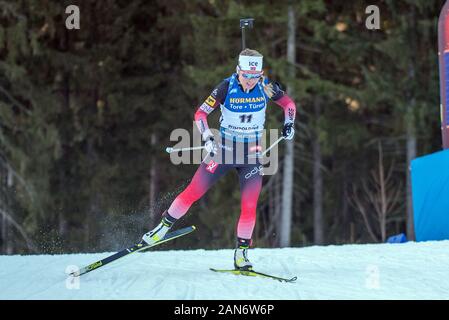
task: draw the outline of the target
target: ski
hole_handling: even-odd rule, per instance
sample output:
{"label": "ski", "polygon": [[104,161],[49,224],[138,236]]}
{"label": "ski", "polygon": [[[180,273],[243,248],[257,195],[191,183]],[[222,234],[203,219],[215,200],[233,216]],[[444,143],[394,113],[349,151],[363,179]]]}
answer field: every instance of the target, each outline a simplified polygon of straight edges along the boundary
{"label": "ski", "polygon": [[194,231],[197,228],[194,226],[190,226],[180,229],[176,230],[172,232],[167,233],[164,238],[157,242],[151,245],[147,245],[144,241],[142,241],[132,246],[122,250],[116,253],[101,260],[95,262],[84,267],[77,271],[70,273],[71,276],[77,277],[97,269],[103,266],[119,259],[130,254],[143,251],[155,246],[180,237],[188,234]]}
{"label": "ski", "polygon": [[237,275],[251,276],[269,278],[282,282],[284,282],[291,283],[296,281],[297,277],[296,276],[292,278],[284,278],[271,275],[259,272],[252,270],[248,270],[228,269],[230,270],[222,269],[218,269],[210,268],[210,270],[215,272],[230,273]]}

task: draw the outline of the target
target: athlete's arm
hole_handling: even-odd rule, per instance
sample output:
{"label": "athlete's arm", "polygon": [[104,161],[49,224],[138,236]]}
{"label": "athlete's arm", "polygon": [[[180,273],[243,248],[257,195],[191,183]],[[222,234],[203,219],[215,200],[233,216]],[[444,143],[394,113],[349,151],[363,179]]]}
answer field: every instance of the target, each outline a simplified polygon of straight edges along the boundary
{"label": "athlete's arm", "polygon": [[296,107],[294,102],[281,88],[280,84],[276,82],[269,83],[267,78],[263,78],[262,81],[264,88],[265,93],[279,106],[284,110],[284,125],[282,130],[282,134],[285,139],[288,140],[292,140],[295,132],[294,128],[294,124],[296,113]]}
{"label": "athlete's arm", "polygon": [[209,128],[207,121],[207,116],[225,101],[229,84],[229,81],[224,80],[216,87],[214,89],[205,101],[200,105],[196,111],[194,116],[195,122],[204,140],[206,140],[208,136],[213,136]]}
{"label": "athlete's arm", "polygon": [[282,89],[278,82],[273,82],[266,85],[270,85],[270,89],[272,92],[271,100],[272,100],[279,106],[284,110],[284,125],[288,123],[294,123],[296,114],[296,106],[294,102]]}
{"label": "athlete's arm", "polygon": [[284,93],[284,94],[280,99],[273,101],[284,110],[284,124],[290,123],[294,123],[296,114],[296,106],[294,102],[288,95]]}

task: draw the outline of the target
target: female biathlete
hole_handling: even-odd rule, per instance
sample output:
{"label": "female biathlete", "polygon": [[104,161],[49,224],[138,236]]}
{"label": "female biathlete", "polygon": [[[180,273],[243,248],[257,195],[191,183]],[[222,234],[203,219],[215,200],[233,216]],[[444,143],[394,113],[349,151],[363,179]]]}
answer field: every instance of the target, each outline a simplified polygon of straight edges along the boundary
{"label": "female biathlete", "polygon": [[[265,116],[268,98],[283,108],[285,117],[282,135],[288,140],[293,139],[296,108],[295,103],[281,88],[277,82],[270,82],[263,76],[263,56],[255,50],[245,49],[239,55],[238,64],[234,74],[220,83],[195,113],[195,121],[205,143],[205,148],[209,154],[202,162],[189,185],[176,198],[167,210],[163,213],[161,222],[152,230],[145,234],[142,238],[146,243],[150,244],[162,239],[175,222],[183,216],[196,201],[200,199],[215,182],[231,169],[236,169],[239,177],[241,193],[241,211],[237,226],[237,247],[234,253],[234,268],[244,270],[251,270],[253,266],[248,259],[247,250],[249,249],[256,220],[256,213],[257,203],[262,184],[262,167],[258,161],[249,159],[248,155],[260,151],[260,139],[264,128]],[[221,110],[219,144],[208,127],[207,116],[219,106]]]}

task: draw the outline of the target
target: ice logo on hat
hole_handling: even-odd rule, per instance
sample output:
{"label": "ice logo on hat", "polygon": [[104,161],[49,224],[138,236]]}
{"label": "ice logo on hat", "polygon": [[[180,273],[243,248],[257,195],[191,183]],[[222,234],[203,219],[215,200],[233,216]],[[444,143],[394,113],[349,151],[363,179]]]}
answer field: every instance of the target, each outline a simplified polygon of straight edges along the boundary
{"label": "ice logo on hat", "polygon": [[250,61],[249,64],[250,69],[252,70],[256,70],[257,66],[258,66],[258,62],[256,61]]}
{"label": "ice logo on hat", "polygon": [[261,56],[246,56],[240,55],[239,58],[239,65],[242,71],[262,71],[263,61],[263,57]]}

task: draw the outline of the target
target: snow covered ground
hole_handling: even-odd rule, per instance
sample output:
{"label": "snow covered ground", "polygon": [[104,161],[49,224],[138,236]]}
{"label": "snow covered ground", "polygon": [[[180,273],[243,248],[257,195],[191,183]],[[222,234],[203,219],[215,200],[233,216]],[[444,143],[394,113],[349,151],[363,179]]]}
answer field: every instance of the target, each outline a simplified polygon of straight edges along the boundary
{"label": "snow covered ground", "polygon": [[399,299],[449,299],[449,241],[394,244],[374,244],[275,249],[252,249],[249,256],[258,271],[285,277],[299,276],[295,283],[281,283],[274,280],[215,273],[208,268],[232,268],[233,250],[158,251],[134,254],[77,278],[68,277],[66,272],[73,270],[73,265],[83,266],[105,257],[110,253],[57,255],[0,256],[0,299],[165,299],[169,300],[194,299],[251,299]]}

